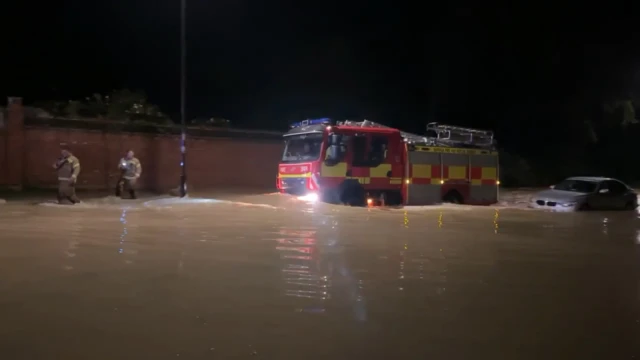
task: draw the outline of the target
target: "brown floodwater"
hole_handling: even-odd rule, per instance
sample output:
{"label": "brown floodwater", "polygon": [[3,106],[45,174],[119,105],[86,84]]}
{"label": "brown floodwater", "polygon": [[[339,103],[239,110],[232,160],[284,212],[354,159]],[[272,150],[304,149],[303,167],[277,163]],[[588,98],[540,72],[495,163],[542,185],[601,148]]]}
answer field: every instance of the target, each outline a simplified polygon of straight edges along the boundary
{"label": "brown floodwater", "polygon": [[0,206],[0,359],[9,359],[371,359],[640,359],[640,219],[637,213],[556,214],[507,208],[451,206],[403,209],[369,209],[309,204],[276,195],[236,196],[238,202],[169,199],[144,202],[92,201],[74,207],[8,203]]}

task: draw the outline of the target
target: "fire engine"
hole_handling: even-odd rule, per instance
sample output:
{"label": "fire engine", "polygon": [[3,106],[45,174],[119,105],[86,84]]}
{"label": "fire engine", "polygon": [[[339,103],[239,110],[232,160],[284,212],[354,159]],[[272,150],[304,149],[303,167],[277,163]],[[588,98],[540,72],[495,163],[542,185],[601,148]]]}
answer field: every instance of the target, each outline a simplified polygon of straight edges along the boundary
{"label": "fire engine", "polygon": [[303,121],[292,125],[290,130],[284,135],[285,149],[279,166],[276,184],[279,192],[319,199],[331,203],[338,203],[360,206],[368,204],[403,205],[426,205],[447,202],[464,204],[489,205],[498,202],[499,184],[498,156],[493,132],[469,128],[432,123],[428,124],[426,136],[408,133],[367,120],[334,122],[327,118]]}

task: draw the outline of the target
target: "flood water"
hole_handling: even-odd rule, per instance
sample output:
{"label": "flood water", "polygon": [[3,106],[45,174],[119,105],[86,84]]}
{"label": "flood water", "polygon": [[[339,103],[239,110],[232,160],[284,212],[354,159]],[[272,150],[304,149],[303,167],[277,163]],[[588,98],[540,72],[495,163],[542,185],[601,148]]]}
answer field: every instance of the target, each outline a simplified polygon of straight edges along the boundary
{"label": "flood water", "polygon": [[0,358],[8,359],[493,359],[640,359],[640,219],[636,213],[555,214],[506,208],[448,207],[385,210],[313,205],[267,195],[242,198],[240,203],[172,200],[131,203],[97,203],[68,207],[16,204],[0,204]]}

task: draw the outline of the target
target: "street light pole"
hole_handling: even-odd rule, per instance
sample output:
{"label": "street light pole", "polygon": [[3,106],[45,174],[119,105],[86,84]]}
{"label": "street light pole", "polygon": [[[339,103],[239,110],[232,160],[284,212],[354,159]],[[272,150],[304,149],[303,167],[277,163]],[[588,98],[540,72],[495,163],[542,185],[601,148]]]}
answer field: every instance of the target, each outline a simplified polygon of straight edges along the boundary
{"label": "street light pole", "polygon": [[181,50],[180,86],[181,130],[181,160],[180,193],[180,197],[184,197],[187,195],[186,180],[186,0],[181,0],[181,38],[180,42]]}

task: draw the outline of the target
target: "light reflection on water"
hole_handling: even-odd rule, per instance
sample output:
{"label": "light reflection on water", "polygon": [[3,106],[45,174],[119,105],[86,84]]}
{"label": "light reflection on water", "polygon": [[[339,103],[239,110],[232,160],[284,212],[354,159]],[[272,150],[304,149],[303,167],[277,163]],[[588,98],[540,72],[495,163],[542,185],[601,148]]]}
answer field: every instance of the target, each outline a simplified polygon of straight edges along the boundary
{"label": "light reflection on water", "polygon": [[323,314],[332,309],[340,308],[335,304],[331,306],[332,298],[341,302],[345,301],[350,304],[352,315],[358,321],[367,321],[366,300],[363,294],[364,284],[351,269],[345,253],[345,249],[340,237],[340,222],[336,216],[322,214],[317,211],[309,213],[313,227],[308,229],[293,229],[288,226],[282,226],[277,229],[276,250],[280,253],[280,257],[283,264],[283,279],[286,285],[285,296],[310,299],[299,306],[295,311],[308,313]]}
{"label": "light reflection on water", "polygon": [[120,236],[120,249],[119,247],[118,251],[120,254],[124,253],[124,246],[128,232],[127,229],[127,212],[128,208],[123,208],[119,221],[122,223],[122,233]]}
{"label": "light reflection on water", "polygon": [[[69,212],[51,208],[24,210],[19,220],[9,213],[0,213],[0,225],[9,236],[0,241],[0,270],[14,277],[11,287],[5,285],[0,313],[7,324],[24,330],[2,332],[8,345],[39,338],[33,347],[66,355],[61,339],[79,336],[93,344],[105,333],[112,342],[127,343],[138,358],[148,351],[185,357],[189,350],[215,348],[220,357],[249,356],[248,347],[266,356],[314,354],[310,358],[343,358],[346,353],[393,358],[471,358],[474,354],[515,359],[523,352],[540,355],[540,348],[570,359],[616,342],[622,350],[624,337],[611,335],[620,332],[630,335],[638,319],[638,250],[640,232],[635,218],[597,214],[561,216],[490,209],[460,212],[437,210],[423,212],[321,207],[284,213],[258,208],[239,208],[224,204],[196,204],[157,212],[149,207]],[[135,265],[117,267],[139,248]],[[94,349],[82,349],[80,344],[74,351],[90,354]],[[99,325],[100,335],[85,331]],[[148,338],[151,345],[140,346],[139,340]],[[318,338],[321,346],[307,341]]]}

